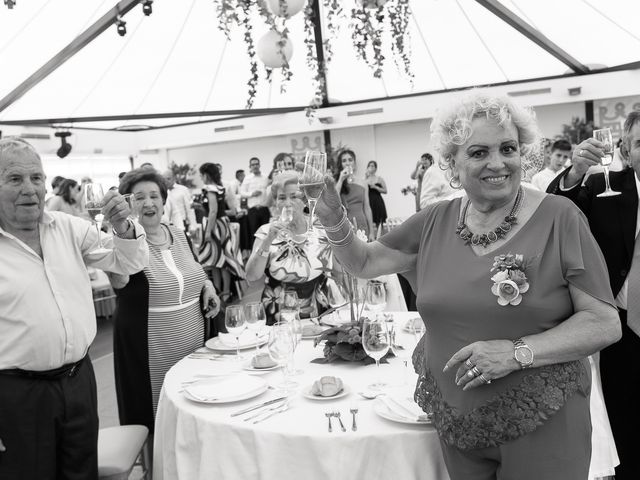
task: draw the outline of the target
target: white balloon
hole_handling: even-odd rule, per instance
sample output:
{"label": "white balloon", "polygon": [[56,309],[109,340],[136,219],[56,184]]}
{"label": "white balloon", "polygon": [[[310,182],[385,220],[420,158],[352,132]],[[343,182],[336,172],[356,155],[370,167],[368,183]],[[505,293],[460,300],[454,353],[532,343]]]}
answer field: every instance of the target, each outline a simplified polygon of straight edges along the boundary
{"label": "white balloon", "polygon": [[[270,30],[258,40],[256,48],[257,55],[264,64],[266,66],[270,68],[282,68],[284,63],[281,54],[279,51],[278,42],[282,40],[282,35],[278,32],[274,30]],[[288,39],[286,39],[282,52],[288,63],[291,58],[293,53],[293,43]]]}
{"label": "white balloon", "polygon": [[387,2],[387,0],[358,0],[361,5],[365,8],[370,9],[375,9],[384,6]]}
{"label": "white balloon", "polygon": [[282,3],[284,7],[283,9],[281,5],[281,0],[266,0],[268,6],[271,12],[278,16],[288,18],[296,14],[301,11],[305,4],[306,0],[283,0]]}

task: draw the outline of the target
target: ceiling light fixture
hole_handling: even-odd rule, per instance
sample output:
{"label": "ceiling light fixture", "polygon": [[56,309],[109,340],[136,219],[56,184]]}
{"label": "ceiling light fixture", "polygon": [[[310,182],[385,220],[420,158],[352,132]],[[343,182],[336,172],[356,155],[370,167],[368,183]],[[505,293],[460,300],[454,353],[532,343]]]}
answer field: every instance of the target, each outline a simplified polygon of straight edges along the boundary
{"label": "ceiling light fixture", "polygon": [[143,4],[142,5],[142,10],[144,14],[144,15],[148,16],[152,14],[152,6],[153,0],[144,0]]}
{"label": "ceiling light fixture", "polygon": [[8,9],[13,9],[14,5],[15,7],[16,1],[14,0],[4,0],[4,4],[6,5]]}
{"label": "ceiling light fixture", "polygon": [[61,131],[59,132],[55,132],[55,136],[61,138],[61,145],[59,149],[58,149],[56,153],[58,157],[63,158],[67,156],[71,152],[72,148],[71,144],[67,143],[66,138],[72,134],[68,131]]}
{"label": "ceiling light fixture", "polygon": [[121,15],[117,15],[115,23],[116,23],[117,31],[118,35],[122,36],[123,37],[125,36],[127,32],[126,27],[126,22],[123,20]]}

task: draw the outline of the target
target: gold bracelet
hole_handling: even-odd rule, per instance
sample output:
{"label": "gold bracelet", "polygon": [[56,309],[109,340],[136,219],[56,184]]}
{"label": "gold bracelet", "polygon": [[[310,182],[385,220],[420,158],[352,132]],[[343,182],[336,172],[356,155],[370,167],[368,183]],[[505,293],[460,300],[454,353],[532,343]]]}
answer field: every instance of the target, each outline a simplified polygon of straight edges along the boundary
{"label": "gold bracelet", "polygon": [[328,241],[330,245],[337,247],[342,247],[350,245],[352,243],[355,236],[352,228],[350,227],[347,233],[343,238],[338,240],[334,240],[327,236]]}
{"label": "gold bracelet", "polygon": [[323,228],[324,228],[326,232],[338,232],[347,221],[348,223],[348,219],[345,207],[342,204],[342,211],[343,215],[341,219],[336,225],[332,226],[325,226],[323,223]]}

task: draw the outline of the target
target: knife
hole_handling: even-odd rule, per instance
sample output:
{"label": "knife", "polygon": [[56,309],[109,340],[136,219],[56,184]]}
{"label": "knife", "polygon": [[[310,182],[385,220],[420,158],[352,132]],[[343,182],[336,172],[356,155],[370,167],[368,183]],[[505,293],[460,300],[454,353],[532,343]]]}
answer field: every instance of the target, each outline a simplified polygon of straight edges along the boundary
{"label": "knife", "polygon": [[231,414],[232,417],[235,416],[241,415],[257,409],[280,401],[287,398],[286,396],[282,396],[275,399],[270,400],[257,405],[252,406],[242,410],[235,412]]}
{"label": "knife", "polygon": [[347,305],[349,303],[344,303],[344,304],[334,307],[332,307],[323,312],[316,317],[315,320],[318,321],[323,317],[330,314],[343,307]]}

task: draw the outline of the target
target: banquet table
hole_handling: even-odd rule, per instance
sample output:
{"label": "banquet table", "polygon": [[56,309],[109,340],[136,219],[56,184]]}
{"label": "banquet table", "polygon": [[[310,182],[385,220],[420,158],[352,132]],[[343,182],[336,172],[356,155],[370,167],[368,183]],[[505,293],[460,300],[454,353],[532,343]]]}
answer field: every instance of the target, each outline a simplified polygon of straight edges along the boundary
{"label": "banquet table", "polygon": [[[310,363],[314,359],[322,357],[322,344],[315,347],[312,339],[303,339],[296,350],[295,365],[304,372],[291,378],[299,384],[290,401],[290,409],[257,424],[242,419],[251,414],[230,417],[231,413],[279,396],[279,392],[271,389],[251,399],[226,404],[203,404],[189,400],[181,393],[182,383],[195,377],[241,368],[235,360],[183,359],[167,373],[157,411],[154,441],[154,479],[178,480],[233,479],[324,480],[328,478],[348,478],[379,479],[386,478],[448,480],[438,438],[433,425],[400,423],[382,418],[373,408],[380,399],[366,400],[357,394],[379,378],[376,366],[350,362]],[[407,370],[400,358],[390,358],[389,363],[380,365],[380,378],[389,384],[389,394],[411,398],[416,378],[410,363]],[[302,395],[314,381],[324,375],[341,377],[349,392],[347,396],[330,400],[311,400]],[[415,312],[393,313],[395,327],[401,342],[411,347],[416,343],[413,335],[401,329],[407,320],[417,317]],[[340,412],[347,431],[342,433],[336,418],[332,419],[334,432],[329,433],[325,413],[335,410]],[[283,380],[280,370],[261,373],[270,386]],[[350,408],[358,407],[356,431],[352,431]],[[248,358],[254,351],[245,349],[244,353]]]}

